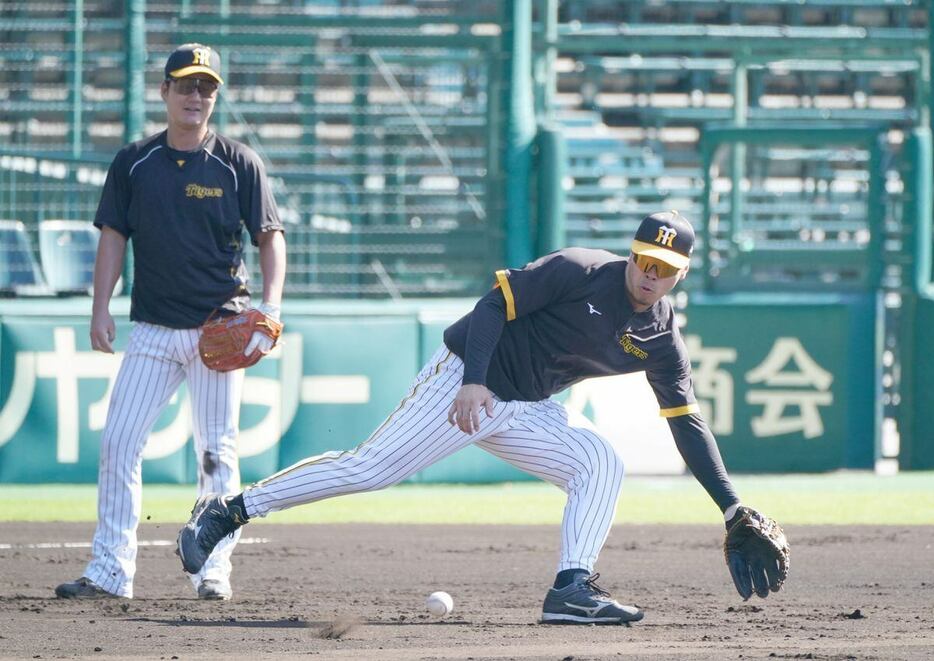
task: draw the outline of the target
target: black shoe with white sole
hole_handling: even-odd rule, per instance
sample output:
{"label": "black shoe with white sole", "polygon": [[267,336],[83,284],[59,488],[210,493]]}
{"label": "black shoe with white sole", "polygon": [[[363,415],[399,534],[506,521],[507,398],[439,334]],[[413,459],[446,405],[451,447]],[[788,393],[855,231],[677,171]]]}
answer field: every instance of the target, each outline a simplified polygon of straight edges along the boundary
{"label": "black shoe with white sole", "polygon": [[643,618],[643,611],[634,606],[622,605],[610,598],[610,593],[594,584],[599,575],[579,574],[570,585],[560,589],[550,588],[543,604],[542,624],[620,624],[638,621]]}

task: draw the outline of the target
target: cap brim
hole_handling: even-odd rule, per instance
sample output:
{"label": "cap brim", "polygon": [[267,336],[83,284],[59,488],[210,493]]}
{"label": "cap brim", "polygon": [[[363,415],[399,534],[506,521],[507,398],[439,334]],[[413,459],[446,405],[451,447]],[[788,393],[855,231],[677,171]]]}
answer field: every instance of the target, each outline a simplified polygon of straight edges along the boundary
{"label": "cap brim", "polygon": [[658,259],[676,268],[681,269],[686,268],[690,263],[690,258],[672,250],[648,243],[640,241],[633,241],[631,247],[633,253]]}
{"label": "cap brim", "polygon": [[193,65],[170,72],[170,76],[174,78],[180,78],[192,75],[198,73],[203,73],[209,75],[219,83],[224,84],[223,80],[216,72],[209,68],[202,65]]}

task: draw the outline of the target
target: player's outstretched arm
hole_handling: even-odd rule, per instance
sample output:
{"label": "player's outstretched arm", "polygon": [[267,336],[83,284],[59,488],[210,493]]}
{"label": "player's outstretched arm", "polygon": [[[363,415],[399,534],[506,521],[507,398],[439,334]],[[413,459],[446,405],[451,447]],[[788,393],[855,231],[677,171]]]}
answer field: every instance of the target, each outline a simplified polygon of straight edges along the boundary
{"label": "player's outstretched arm", "polygon": [[787,577],[789,565],[789,547],[783,531],[775,521],[751,508],[741,505],[724,467],[715,439],[703,419],[697,413],[668,419],[678,449],[690,470],[724,512],[727,531],[724,546],[725,561],[737,591],[745,601],[754,594],[763,598],[780,589]]}
{"label": "player's outstretched arm", "polygon": [[689,470],[708,493],[723,513],[730,507],[740,502],[724,466],[715,438],[707,425],[698,413],[690,414],[667,418],[677,448]]}

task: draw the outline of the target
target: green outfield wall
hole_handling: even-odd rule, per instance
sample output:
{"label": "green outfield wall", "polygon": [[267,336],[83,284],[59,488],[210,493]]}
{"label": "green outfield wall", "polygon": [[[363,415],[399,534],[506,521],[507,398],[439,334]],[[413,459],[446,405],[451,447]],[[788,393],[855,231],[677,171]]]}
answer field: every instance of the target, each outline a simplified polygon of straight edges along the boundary
{"label": "green outfield wall", "polygon": [[934,411],[934,355],[930,347],[931,330],[934,326],[934,291],[913,300],[914,317],[910,319],[911,329],[901,337],[904,343],[910,345],[909,351],[913,359],[905,373],[904,377],[908,383],[903,384],[902,414],[900,420],[902,431],[902,445],[899,459],[901,468],[925,470],[934,469],[934,416],[928,416],[925,412]]}
{"label": "green outfield wall", "polygon": [[[694,297],[684,316],[684,333],[694,364],[695,388],[702,411],[717,436],[728,468],[733,471],[824,471],[842,468],[870,468],[874,462],[879,411],[874,295],[719,295]],[[247,372],[242,406],[240,448],[244,481],[254,481],[307,456],[357,446],[397,406],[421,365],[440,344],[443,329],[473,306],[469,299],[406,302],[286,301],[284,308],[285,333],[281,348]],[[88,337],[89,299],[8,300],[0,304],[0,483],[96,482],[99,442],[111,387],[121,358],[91,351]],[[643,453],[674,450],[644,378],[614,377],[587,381],[558,396],[571,408],[590,417],[607,437],[623,446],[626,461]],[[144,453],[143,478],[150,482],[190,482],[196,479],[190,416],[184,385],[159,419]],[[413,482],[488,482],[525,478],[525,474],[476,448],[470,448],[413,476]],[[124,348],[131,324],[119,321],[116,350]],[[128,303],[120,298],[111,306],[116,318],[126,320]]]}

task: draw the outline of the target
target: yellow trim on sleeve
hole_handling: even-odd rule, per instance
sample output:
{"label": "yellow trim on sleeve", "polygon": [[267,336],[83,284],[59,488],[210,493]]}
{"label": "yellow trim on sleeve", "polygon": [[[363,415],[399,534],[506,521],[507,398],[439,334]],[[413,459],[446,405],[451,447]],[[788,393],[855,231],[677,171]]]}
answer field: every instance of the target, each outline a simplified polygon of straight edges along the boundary
{"label": "yellow trim on sleeve", "polygon": [[664,409],[660,409],[660,415],[665,418],[676,417],[695,413],[699,413],[699,406],[695,402],[684,406]]}
{"label": "yellow trim on sleeve", "polygon": [[516,318],[515,305],[513,294],[508,279],[506,270],[498,270],[495,274],[503,294],[506,304],[506,317],[507,321],[511,321]]}

